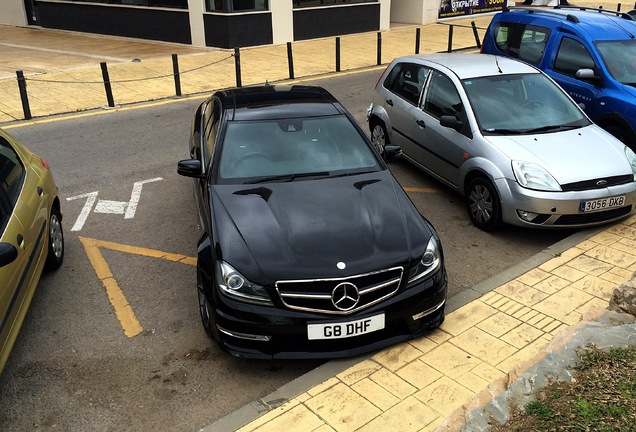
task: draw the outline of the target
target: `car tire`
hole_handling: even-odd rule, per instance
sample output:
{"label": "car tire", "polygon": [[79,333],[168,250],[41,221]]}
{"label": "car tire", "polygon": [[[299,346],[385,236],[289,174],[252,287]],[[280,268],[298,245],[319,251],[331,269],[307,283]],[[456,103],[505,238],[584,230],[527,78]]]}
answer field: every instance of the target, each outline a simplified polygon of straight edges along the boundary
{"label": "car tire", "polygon": [[467,190],[467,207],[470,218],[475,226],[485,231],[493,231],[500,227],[502,222],[501,217],[501,205],[496,190],[490,181],[482,177],[476,177],[470,181]]}
{"label": "car tire", "polygon": [[375,148],[382,157],[385,153],[385,147],[390,143],[388,135],[385,124],[381,121],[376,119],[372,121],[370,130],[371,134],[371,140]]}
{"label": "car tire", "polygon": [[199,310],[202,323],[204,329],[206,333],[211,339],[215,340],[214,327],[214,323],[211,310],[212,310],[211,304],[209,302],[205,293],[199,272],[197,272],[197,286],[198,298]]}
{"label": "car tire", "polygon": [[63,264],[65,246],[64,237],[61,221],[61,217],[60,212],[56,206],[52,206],[49,218],[49,238],[47,256],[45,263],[45,270],[50,271],[58,269]]}

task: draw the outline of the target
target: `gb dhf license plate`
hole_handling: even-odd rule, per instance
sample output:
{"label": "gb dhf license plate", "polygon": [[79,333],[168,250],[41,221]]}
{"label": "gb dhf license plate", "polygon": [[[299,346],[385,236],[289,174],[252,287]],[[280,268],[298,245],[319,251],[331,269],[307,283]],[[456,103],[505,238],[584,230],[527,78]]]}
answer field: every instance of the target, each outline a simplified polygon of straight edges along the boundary
{"label": "gb dhf license plate", "polygon": [[591,212],[598,211],[624,206],[625,202],[625,195],[621,196],[609,197],[595,200],[587,201],[581,201],[580,206],[580,212]]}
{"label": "gb dhf license plate", "polygon": [[310,340],[339,339],[352,337],[384,329],[385,325],[385,314],[380,314],[374,316],[347,322],[312,324],[307,324],[308,338]]}

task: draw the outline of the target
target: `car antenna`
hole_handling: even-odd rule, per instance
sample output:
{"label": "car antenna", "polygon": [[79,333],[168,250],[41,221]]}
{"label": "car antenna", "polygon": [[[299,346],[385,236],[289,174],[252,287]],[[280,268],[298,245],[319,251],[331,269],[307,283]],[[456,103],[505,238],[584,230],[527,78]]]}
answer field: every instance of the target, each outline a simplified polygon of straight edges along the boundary
{"label": "car antenna", "polygon": [[498,69],[499,73],[503,73],[498,62],[498,56],[495,56],[495,59],[496,65]]}

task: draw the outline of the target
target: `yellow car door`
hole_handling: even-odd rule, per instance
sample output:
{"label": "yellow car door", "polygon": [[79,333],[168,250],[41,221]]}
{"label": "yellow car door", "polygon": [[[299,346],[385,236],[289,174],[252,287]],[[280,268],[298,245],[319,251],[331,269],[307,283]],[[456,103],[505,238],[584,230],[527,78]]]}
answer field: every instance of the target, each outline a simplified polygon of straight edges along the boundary
{"label": "yellow car door", "polygon": [[47,205],[41,185],[41,179],[37,173],[29,169],[29,157],[25,162],[7,141],[0,137],[0,352],[0,371],[16,338],[21,325],[43,269],[47,248]]}

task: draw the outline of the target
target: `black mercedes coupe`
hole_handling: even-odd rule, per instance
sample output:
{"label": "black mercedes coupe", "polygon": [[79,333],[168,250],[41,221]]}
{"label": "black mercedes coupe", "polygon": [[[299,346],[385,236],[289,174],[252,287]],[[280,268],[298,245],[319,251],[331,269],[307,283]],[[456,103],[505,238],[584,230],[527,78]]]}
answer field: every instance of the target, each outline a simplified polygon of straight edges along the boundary
{"label": "black mercedes coupe", "polygon": [[381,156],[351,114],[324,88],[308,86],[263,86],[218,91],[200,105],[194,117],[190,142],[190,158],[178,162],[178,174],[192,178],[201,229],[197,253],[197,285],[200,311],[204,329],[224,351],[241,358],[331,358],[351,356],[371,351],[424,334],[443,323],[447,289],[447,278],[440,239],[431,224],[420,214],[384,162],[400,156],[400,148],[387,146]]}

